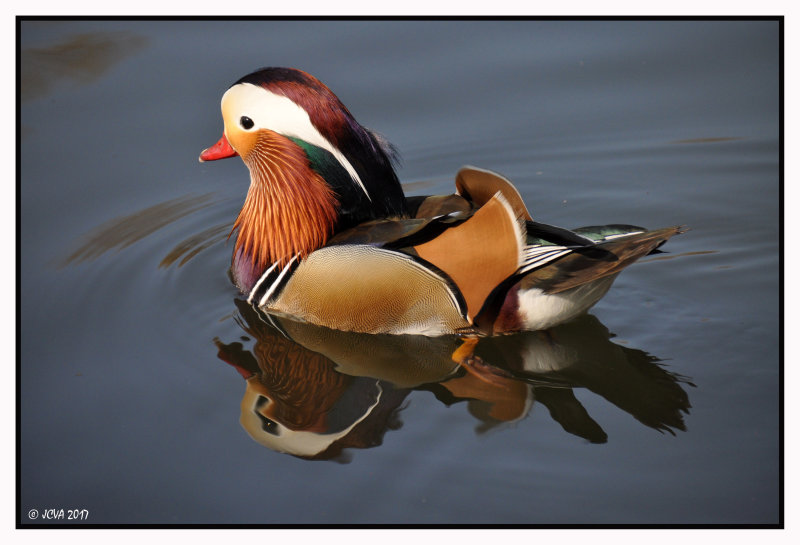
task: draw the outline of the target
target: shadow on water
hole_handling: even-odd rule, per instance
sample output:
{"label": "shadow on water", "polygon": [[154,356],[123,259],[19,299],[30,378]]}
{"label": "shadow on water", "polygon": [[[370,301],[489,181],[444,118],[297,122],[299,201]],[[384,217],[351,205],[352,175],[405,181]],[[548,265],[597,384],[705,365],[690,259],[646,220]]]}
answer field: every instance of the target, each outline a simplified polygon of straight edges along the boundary
{"label": "shadow on water", "polygon": [[401,427],[400,414],[405,398],[414,390],[429,391],[446,406],[465,402],[469,413],[479,421],[478,433],[526,417],[536,401],[546,407],[550,415],[565,431],[593,443],[605,443],[609,437],[573,394],[575,388],[585,388],[628,413],[643,424],[662,432],[685,431],[683,416],[691,407],[683,384],[692,385],[685,378],[665,370],[654,357],[643,351],[611,343],[609,331],[593,316],[587,315],[549,330],[497,337],[475,338],[372,335],[341,332],[261,312],[244,301],[236,300],[238,323],[254,343],[250,351],[240,342],[225,343],[216,338],[219,358],[234,367],[245,380],[240,422],[252,439],[273,450],[308,459],[351,460],[346,449],[379,447],[386,432]]}
{"label": "shadow on water", "polygon": [[[271,449],[306,459],[350,461],[350,449],[379,447],[386,432],[400,427],[403,402],[415,389],[430,392],[445,406],[463,403],[478,422],[478,433],[526,418],[536,402],[546,407],[551,418],[567,432],[593,443],[606,443],[609,437],[575,396],[574,388],[586,389],[626,412],[646,426],[662,432],[685,431],[683,416],[691,407],[684,385],[692,385],[685,377],[665,370],[654,355],[613,343],[608,329],[590,314],[549,330],[492,337],[373,335],[337,331],[260,311],[241,299],[236,299],[236,320],[252,348],[247,349],[242,342],[214,339],[220,359],[234,367],[245,380],[240,422],[252,439]],[[86,234],[61,266],[90,261],[114,249],[120,250],[194,213],[206,214],[216,204],[210,195],[186,195],[107,222]],[[226,240],[232,226],[227,223],[203,230],[177,243],[158,264],[159,268],[180,267],[201,252]]]}
{"label": "shadow on water", "polygon": [[74,35],[67,40],[49,47],[24,49],[20,53],[20,97],[22,102],[43,97],[52,92],[55,87],[65,81],[81,84],[90,83],[98,79],[117,63],[138,51],[147,45],[148,39],[142,36],[127,32],[99,32]]}

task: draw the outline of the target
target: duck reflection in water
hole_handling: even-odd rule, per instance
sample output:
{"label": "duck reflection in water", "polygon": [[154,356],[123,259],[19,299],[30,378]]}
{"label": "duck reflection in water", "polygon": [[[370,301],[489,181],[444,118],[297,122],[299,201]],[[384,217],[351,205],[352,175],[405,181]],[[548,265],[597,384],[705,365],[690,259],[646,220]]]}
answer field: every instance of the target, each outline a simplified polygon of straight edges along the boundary
{"label": "duck reflection in water", "polygon": [[250,351],[239,342],[225,343],[215,340],[220,358],[235,368],[246,381],[239,422],[254,440],[273,450],[308,459],[332,459],[347,463],[351,457],[346,449],[379,447],[387,430],[398,429],[404,401],[413,390],[429,391],[446,406],[465,401],[471,414],[479,421],[478,433],[526,417],[538,401],[564,430],[595,444],[607,442],[607,434],[575,397],[573,388],[586,388],[657,431],[685,430],[683,415],[691,407],[683,384],[692,385],[685,378],[664,369],[652,355],[611,342],[608,330],[591,314],[549,330],[494,337],[477,338],[374,335],[342,332],[262,312],[239,299],[237,321],[254,342]]}

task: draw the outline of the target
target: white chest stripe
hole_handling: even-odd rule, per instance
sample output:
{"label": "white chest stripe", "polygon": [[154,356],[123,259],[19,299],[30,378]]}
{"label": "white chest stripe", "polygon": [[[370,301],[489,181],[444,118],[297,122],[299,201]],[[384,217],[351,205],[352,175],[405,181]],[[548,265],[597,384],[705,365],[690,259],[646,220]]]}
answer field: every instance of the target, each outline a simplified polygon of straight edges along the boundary
{"label": "white chest stripe", "polygon": [[296,254],[283,269],[276,279],[272,284],[264,295],[259,302],[259,306],[264,306],[270,299],[275,292],[278,286],[282,285],[282,281],[286,275],[288,271],[292,270],[293,271],[295,267],[293,266],[298,257]]}
{"label": "white chest stripe", "polygon": [[277,262],[270,267],[265,271],[253,287],[248,297],[247,302],[251,304],[255,293],[256,293],[260,286],[264,281],[270,275],[277,265]]}
{"label": "white chest stripe", "polygon": [[253,304],[254,300],[258,299],[258,306],[263,306],[270,302],[270,300],[279,294],[283,286],[300,263],[297,253],[279,272],[275,264],[265,271],[251,290],[247,299],[248,303]]}

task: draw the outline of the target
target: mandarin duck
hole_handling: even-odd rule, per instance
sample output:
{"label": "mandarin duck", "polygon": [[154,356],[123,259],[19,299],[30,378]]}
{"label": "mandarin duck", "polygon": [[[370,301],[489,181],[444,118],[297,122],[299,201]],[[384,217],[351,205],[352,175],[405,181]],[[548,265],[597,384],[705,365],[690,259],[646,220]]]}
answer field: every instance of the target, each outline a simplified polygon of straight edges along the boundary
{"label": "mandarin duck", "polygon": [[676,227],[651,230],[625,224],[567,230],[533,220],[516,188],[504,177],[483,169],[465,166],[456,174],[454,195],[406,197],[394,169],[395,152],[384,138],[359,124],[347,108],[329,88],[310,74],[291,68],[263,68],[239,79],[224,93],[221,103],[224,131],[218,142],[201,153],[200,162],[240,156],[250,172],[250,188],[230,234],[236,233],[230,272],[232,279],[251,304],[263,310],[334,329],[374,334],[487,335],[549,328],[583,314],[605,294],[620,271],[639,258],[650,253],[684,228]]}

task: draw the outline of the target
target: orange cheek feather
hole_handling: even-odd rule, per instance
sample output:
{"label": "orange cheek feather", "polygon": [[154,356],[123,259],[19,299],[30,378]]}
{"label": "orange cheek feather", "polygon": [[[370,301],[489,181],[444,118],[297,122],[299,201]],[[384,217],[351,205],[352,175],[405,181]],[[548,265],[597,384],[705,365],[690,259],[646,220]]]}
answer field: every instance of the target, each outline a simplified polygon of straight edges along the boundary
{"label": "orange cheek feather", "polygon": [[268,130],[262,130],[257,133],[241,133],[235,136],[235,145],[240,146],[241,154],[251,173],[251,185],[243,207],[234,225],[239,231],[236,243],[236,251],[243,250],[258,266],[263,267],[275,261],[285,265],[296,253],[303,257],[325,244],[332,231],[337,219],[337,200],[331,188],[310,166],[307,157],[301,148],[283,136]]}

